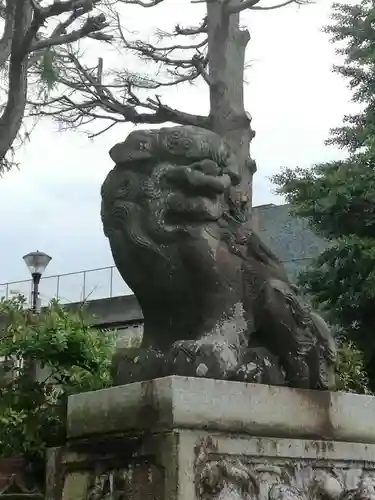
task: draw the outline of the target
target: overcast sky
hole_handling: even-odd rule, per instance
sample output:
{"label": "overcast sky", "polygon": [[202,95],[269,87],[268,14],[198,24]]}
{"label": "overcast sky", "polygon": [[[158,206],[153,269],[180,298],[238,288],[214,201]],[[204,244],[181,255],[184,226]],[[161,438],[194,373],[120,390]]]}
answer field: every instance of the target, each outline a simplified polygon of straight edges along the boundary
{"label": "overcast sky", "polygon": [[[330,127],[340,124],[341,116],[350,109],[350,95],[343,80],[331,72],[331,66],[337,60],[332,46],[320,27],[328,22],[331,2],[318,0],[316,4],[300,8],[290,7],[277,11],[244,14],[241,22],[250,28],[252,39],[248,46],[247,59],[251,64],[246,76],[245,100],[247,109],[253,116],[253,126],[257,134],[250,150],[258,165],[254,183],[254,205],[282,202],[274,194],[269,178],[283,166],[307,166],[313,163],[336,158],[343,153],[323,145]],[[44,121],[35,130],[28,145],[18,155],[20,170],[6,174],[0,181],[0,200],[3,215],[0,222],[1,236],[0,283],[28,278],[28,272],[22,260],[22,254],[38,249],[54,257],[45,275],[65,273],[112,265],[113,261],[100,223],[100,186],[112,165],[107,152],[113,144],[125,138],[132,126],[120,126],[92,142],[80,133],[59,132],[55,124]],[[153,27],[170,28],[179,23],[183,25],[196,24],[200,19],[200,5],[188,6],[184,0],[176,0],[146,12],[140,8],[134,8],[125,25],[135,31],[149,30]],[[194,88],[184,88],[169,94],[169,104],[193,112],[206,113],[208,108],[207,90],[203,84]]]}

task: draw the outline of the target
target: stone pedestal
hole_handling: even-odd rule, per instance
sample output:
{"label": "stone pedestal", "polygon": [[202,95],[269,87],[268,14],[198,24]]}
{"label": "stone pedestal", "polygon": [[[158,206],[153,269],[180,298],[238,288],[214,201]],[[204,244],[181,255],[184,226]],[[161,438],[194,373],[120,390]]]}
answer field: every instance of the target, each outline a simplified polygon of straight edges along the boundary
{"label": "stone pedestal", "polygon": [[142,383],[138,383],[70,397],[68,408],[68,445],[63,449],[50,450],[47,483],[47,498],[69,500],[129,499],[140,500],[187,500],[215,498],[232,500],[252,498],[262,500],[342,499],[375,500],[375,398],[351,394],[320,392],[193,378],[169,377]]}

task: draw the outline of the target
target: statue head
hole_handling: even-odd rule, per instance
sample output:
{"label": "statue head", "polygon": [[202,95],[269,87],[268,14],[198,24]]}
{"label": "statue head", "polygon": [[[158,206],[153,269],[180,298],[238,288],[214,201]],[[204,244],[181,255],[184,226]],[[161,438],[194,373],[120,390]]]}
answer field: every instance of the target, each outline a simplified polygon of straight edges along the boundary
{"label": "statue head", "polygon": [[195,127],[182,126],[132,132],[123,143],[118,144],[111,149],[110,155],[116,165],[108,175],[102,187],[102,219],[105,234],[109,240],[114,260],[123,278],[135,293],[144,313],[146,327],[151,316],[154,329],[163,312],[166,321],[166,304],[170,304],[168,316],[175,312],[177,320],[185,315],[185,319],[179,327],[182,335],[204,322],[202,318],[216,310],[220,315],[228,302],[228,294],[237,293],[240,287],[232,284],[238,279],[236,257],[229,252],[226,240],[232,237],[233,231],[228,229],[229,225],[241,226],[238,206],[231,195],[239,180],[236,163],[233,156],[221,138],[215,133]]}
{"label": "statue head", "polygon": [[[123,277],[137,295],[142,294],[143,280],[156,280],[173,281],[173,289],[177,278],[183,284],[187,270],[184,262],[195,257],[204,268],[214,255],[221,238],[222,229],[226,226],[225,218],[233,216],[234,208],[228,201],[229,197],[224,195],[240,180],[233,157],[219,135],[192,126],[133,131],[123,143],[118,144],[111,149],[110,156],[117,165],[108,175],[102,187],[102,216],[104,231],[109,239],[114,259]],[[206,260],[203,266],[202,253]]]}

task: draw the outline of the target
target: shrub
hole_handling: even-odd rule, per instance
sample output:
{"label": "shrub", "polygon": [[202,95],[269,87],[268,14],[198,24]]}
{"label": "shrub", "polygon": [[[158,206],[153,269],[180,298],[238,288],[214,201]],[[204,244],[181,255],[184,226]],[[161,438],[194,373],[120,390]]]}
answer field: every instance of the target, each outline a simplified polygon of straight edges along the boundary
{"label": "shrub", "polygon": [[105,332],[92,328],[83,307],[75,312],[69,312],[54,301],[37,315],[25,308],[25,297],[18,296],[8,300],[0,299],[0,355],[5,361],[5,375],[0,384],[0,455],[4,457],[16,457],[23,456],[32,461],[44,459],[44,453],[47,446],[62,444],[65,440],[66,400],[70,394],[103,388],[110,385],[110,363],[115,341],[114,333]]}

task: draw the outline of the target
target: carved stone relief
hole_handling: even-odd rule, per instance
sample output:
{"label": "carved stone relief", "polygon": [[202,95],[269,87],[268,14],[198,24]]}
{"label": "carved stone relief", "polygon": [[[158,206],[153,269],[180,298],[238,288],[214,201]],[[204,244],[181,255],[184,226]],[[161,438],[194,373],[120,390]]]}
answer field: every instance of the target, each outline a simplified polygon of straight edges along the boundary
{"label": "carved stone relief", "polygon": [[[100,469],[100,464],[95,471],[85,471],[80,473],[82,481],[75,477],[69,481],[69,474],[65,481],[65,485],[63,495],[63,500],[77,500],[78,496],[82,500],[163,500],[163,474],[161,469],[151,464],[143,463],[137,463],[137,464],[114,468],[104,469]],[[85,486],[78,492],[77,487],[78,483]],[[72,476],[77,476],[77,473],[73,473]],[[68,486],[69,482],[73,485]]]}
{"label": "carved stone relief", "polygon": [[220,457],[211,440],[201,440],[196,449],[195,472],[195,483],[196,497],[201,500],[375,500],[375,464],[365,468],[358,464],[335,465],[322,461],[303,460],[290,462],[284,459],[271,458],[265,459],[246,457]]}

